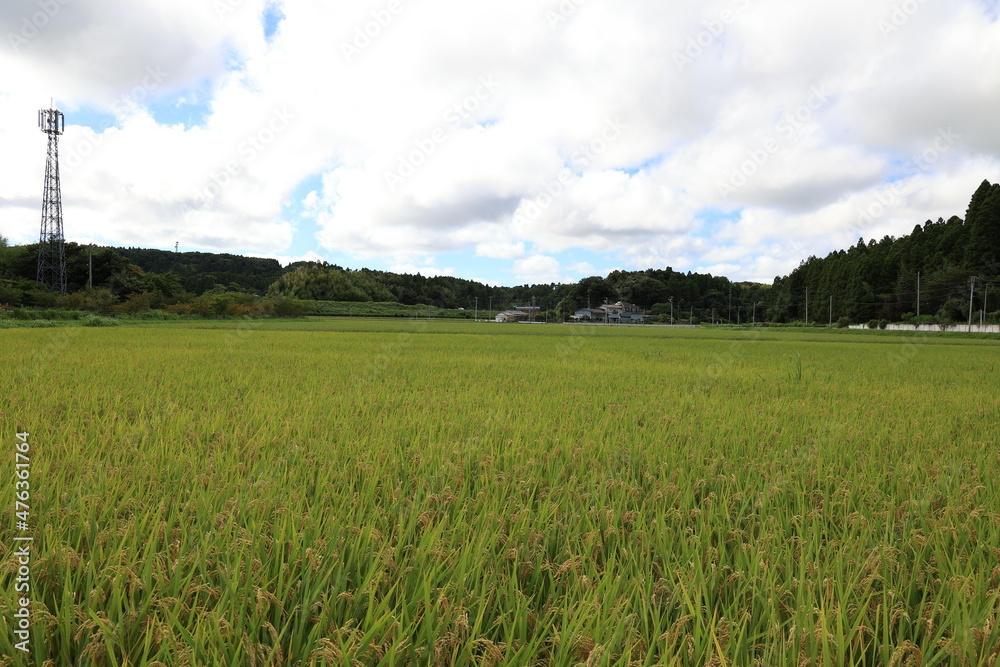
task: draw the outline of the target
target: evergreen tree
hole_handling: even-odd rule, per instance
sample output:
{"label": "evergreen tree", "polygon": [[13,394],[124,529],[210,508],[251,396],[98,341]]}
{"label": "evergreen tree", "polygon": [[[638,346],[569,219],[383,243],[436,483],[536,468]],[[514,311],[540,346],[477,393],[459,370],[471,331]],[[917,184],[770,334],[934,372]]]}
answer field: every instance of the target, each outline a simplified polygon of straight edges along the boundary
{"label": "evergreen tree", "polygon": [[979,273],[997,264],[997,253],[1000,248],[1000,184],[992,185],[985,180],[974,195],[968,209],[965,223],[968,230],[968,239],[965,251],[965,263],[970,270]]}

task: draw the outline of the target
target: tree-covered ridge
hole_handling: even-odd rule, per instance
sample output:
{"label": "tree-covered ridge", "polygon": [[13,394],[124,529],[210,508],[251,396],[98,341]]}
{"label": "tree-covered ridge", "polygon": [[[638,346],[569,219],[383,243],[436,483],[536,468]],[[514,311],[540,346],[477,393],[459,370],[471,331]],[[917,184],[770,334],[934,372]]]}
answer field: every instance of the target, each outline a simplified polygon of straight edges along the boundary
{"label": "tree-covered ridge", "polygon": [[448,276],[423,276],[419,274],[401,274],[369,269],[349,269],[325,263],[297,263],[288,267],[285,273],[268,290],[271,295],[310,300],[351,302],[394,302],[406,305],[425,305],[448,309],[464,308],[471,310],[477,307],[484,311],[491,309],[495,310],[517,304],[527,304],[534,300],[543,309],[553,309],[570,286],[553,284],[541,284],[510,287],[491,286],[480,282]]}
{"label": "tree-covered ridge", "polygon": [[307,300],[354,302],[396,302],[408,305],[424,304],[441,308],[476,308],[483,310],[495,310],[532,303],[556,316],[566,317],[578,309],[621,300],[636,304],[657,314],[668,315],[672,298],[678,319],[694,315],[702,319],[710,318],[713,308],[719,320],[749,320],[746,304],[765,299],[770,286],[749,284],[734,284],[724,277],[653,269],[636,272],[614,271],[607,278],[593,276],[572,284],[540,284],[509,287],[496,287],[473,281],[447,276],[428,277],[364,269],[352,270],[333,265],[317,263],[301,263],[292,267],[271,286],[268,294]]}
{"label": "tree-covered ridge", "polygon": [[859,240],[856,246],[831,253],[824,258],[808,257],[789,276],[774,280],[775,302],[769,316],[778,321],[803,320],[809,296],[809,320],[823,321],[829,316],[831,300],[834,321],[844,316],[855,323],[880,318],[896,322],[911,314],[934,316],[947,320],[961,320],[968,316],[971,278],[976,277],[977,287],[973,296],[973,311],[984,308],[988,314],[1000,304],[1000,295],[987,292],[986,287],[999,274],[998,253],[1000,249],[1000,185],[983,181],[972,197],[964,219],[954,216],[948,220],[927,221],[902,238],[887,236],[878,241]]}
{"label": "tree-covered ridge", "polygon": [[395,302],[407,305],[424,304],[447,308],[473,306],[475,297],[480,296],[484,299],[483,306],[485,310],[491,289],[486,285],[472,281],[447,276],[425,277],[420,275],[398,274],[368,269],[353,270],[323,263],[298,263],[288,267],[288,271],[269,287],[269,292],[274,295],[287,296],[302,299],[354,302]]}
{"label": "tree-covered ridge", "polygon": [[[156,250],[121,249],[85,246],[70,242],[65,244],[68,294],[62,295],[47,291],[35,281],[38,252],[37,244],[11,247],[0,237],[0,306],[58,307],[93,312],[134,314],[156,309],[182,314],[188,313],[208,316],[304,314],[309,306],[281,298],[259,298],[254,294],[265,292],[270,280],[280,274],[281,268],[277,261],[202,253],[174,253]],[[146,269],[127,258],[126,254],[142,263]],[[174,273],[175,269],[186,274],[183,280]]]}
{"label": "tree-covered ridge", "polygon": [[180,253],[155,249],[127,248],[115,248],[116,252],[146,272],[160,274],[171,273],[178,278],[186,291],[197,294],[213,289],[220,285],[234,291],[247,290],[262,294],[282,275],[283,270],[278,260],[234,255],[197,252],[186,252]]}
{"label": "tree-covered ridge", "polygon": [[[92,276],[93,287],[106,288],[120,297],[138,291],[159,291],[170,296],[184,291],[176,277],[171,275],[148,275],[111,248],[86,246],[68,242],[65,246],[68,292],[76,292],[86,288]],[[38,245],[12,246],[0,244],[0,304],[38,306],[52,306],[56,295],[47,292],[34,281],[37,274]]]}

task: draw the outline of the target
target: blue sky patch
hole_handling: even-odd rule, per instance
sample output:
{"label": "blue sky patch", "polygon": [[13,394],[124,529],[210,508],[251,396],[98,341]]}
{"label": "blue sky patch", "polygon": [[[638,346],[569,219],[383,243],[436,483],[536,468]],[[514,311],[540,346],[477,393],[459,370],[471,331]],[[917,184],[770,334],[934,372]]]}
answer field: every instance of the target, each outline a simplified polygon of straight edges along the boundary
{"label": "blue sky patch", "polygon": [[280,24],[284,18],[284,14],[280,6],[276,3],[269,3],[265,9],[263,22],[265,39],[270,42],[278,31]]}
{"label": "blue sky patch", "polygon": [[713,234],[715,230],[723,224],[739,222],[742,215],[744,208],[732,209],[708,208],[710,209],[704,209],[697,214],[696,218],[704,223],[701,227],[693,231],[688,235],[698,238],[710,238]]}
{"label": "blue sky patch", "polygon": [[150,105],[148,109],[150,113],[159,125],[182,125],[187,129],[204,125],[209,114],[209,108],[203,104],[169,103],[165,102]]}
{"label": "blue sky patch", "polygon": [[99,133],[117,125],[116,119],[114,114],[99,110],[93,107],[88,106],[74,111],[64,111],[66,126],[75,125],[89,128]]}
{"label": "blue sky patch", "polygon": [[654,168],[662,163],[667,156],[664,154],[660,154],[648,159],[639,165],[621,170],[624,173],[630,176],[634,176],[641,171],[645,171]]}

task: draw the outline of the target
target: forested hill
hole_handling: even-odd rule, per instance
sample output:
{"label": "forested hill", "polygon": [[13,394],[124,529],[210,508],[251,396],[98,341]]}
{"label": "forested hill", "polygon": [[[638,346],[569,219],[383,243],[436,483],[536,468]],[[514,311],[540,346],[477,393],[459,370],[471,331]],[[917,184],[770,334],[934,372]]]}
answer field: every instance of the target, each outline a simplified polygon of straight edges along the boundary
{"label": "forested hill", "polygon": [[428,277],[364,269],[352,270],[329,264],[301,263],[287,268],[285,273],[269,290],[270,295],[304,299],[336,301],[394,301],[408,305],[425,304],[446,308],[493,310],[534,303],[541,308],[567,316],[577,309],[622,300],[637,304],[658,314],[667,314],[673,304],[678,316],[682,313],[705,319],[711,317],[713,309],[719,318],[746,321],[752,316],[750,304],[766,299],[770,286],[730,282],[727,278],[703,274],[676,272],[669,268],[631,272],[615,271],[605,278],[593,276],[572,284],[539,284],[510,287],[494,287],[473,281],[447,276]]}
{"label": "forested hill", "polygon": [[[879,241],[861,239],[851,248],[834,252],[824,258],[808,257],[788,276],[774,281],[775,319],[804,320],[808,292],[810,321],[827,321],[832,298],[834,320],[845,317],[856,323],[878,318],[896,322],[911,315],[934,316],[950,321],[966,319],[969,311],[970,279],[976,278],[974,310],[982,309],[987,285],[998,276],[998,251],[1000,247],[1000,185],[984,181],[972,197],[964,220],[956,216],[918,224],[909,235],[900,238],[886,237]],[[1000,294],[988,294],[987,313],[1000,304]]]}
{"label": "forested hill", "polygon": [[[423,276],[364,269],[354,270],[324,263],[295,263],[283,269],[276,260],[221,254],[129,248],[90,247],[68,242],[65,247],[70,297],[67,304],[94,300],[87,287],[91,277],[104,309],[130,302],[149,303],[158,308],[192,302],[205,294],[254,295],[324,301],[389,302],[452,309],[494,311],[534,302],[540,309],[567,317],[579,308],[625,299],[666,318],[672,309],[676,315],[706,320],[714,316],[717,321],[748,321],[768,299],[769,285],[730,282],[726,277],[673,271],[670,267],[634,272],[615,271],[606,277],[593,276],[572,284],[537,284],[508,287],[496,287],[450,276]],[[53,306],[59,299],[35,283],[38,245],[9,246],[0,235],[0,306]]]}
{"label": "forested hill", "polygon": [[155,249],[127,248],[115,248],[119,254],[146,272],[159,274],[174,273],[187,291],[198,294],[214,288],[219,285],[236,289],[249,289],[262,294],[280,277],[283,271],[279,262],[274,259],[255,258],[235,255],[194,252],[179,253]]}

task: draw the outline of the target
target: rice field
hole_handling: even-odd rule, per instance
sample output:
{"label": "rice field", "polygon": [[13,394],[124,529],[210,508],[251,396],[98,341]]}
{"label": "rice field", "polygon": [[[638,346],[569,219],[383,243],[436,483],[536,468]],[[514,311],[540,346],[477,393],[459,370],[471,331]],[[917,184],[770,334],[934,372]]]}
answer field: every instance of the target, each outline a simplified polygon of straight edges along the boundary
{"label": "rice field", "polygon": [[[777,665],[996,665],[1000,659],[1000,445],[1000,339],[859,332],[728,331],[405,321],[310,321],[0,330],[0,438],[7,451],[0,549],[0,666],[15,665],[479,665],[488,666]],[[18,432],[31,433],[31,641],[28,655],[15,648],[15,455]]]}

